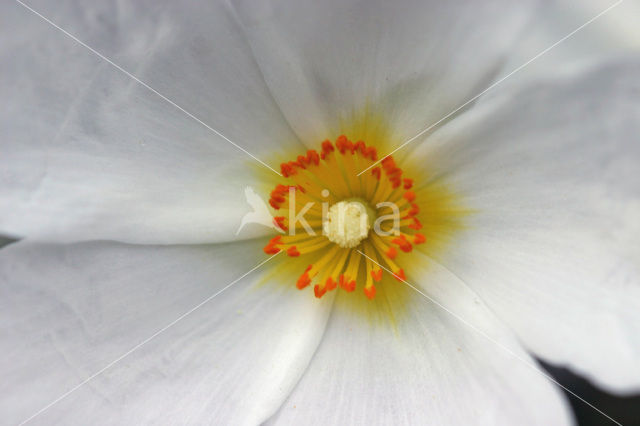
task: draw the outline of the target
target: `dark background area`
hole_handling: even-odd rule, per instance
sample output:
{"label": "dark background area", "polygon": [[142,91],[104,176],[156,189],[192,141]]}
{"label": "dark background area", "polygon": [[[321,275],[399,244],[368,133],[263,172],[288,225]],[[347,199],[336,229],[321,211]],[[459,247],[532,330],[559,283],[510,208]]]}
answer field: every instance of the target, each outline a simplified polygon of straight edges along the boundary
{"label": "dark background area", "polygon": [[[626,397],[620,397],[601,391],[586,380],[566,369],[555,367],[541,360],[538,360],[542,367],[561,384],[620,423],[625,426],[640,426],[640,394]],[[585,403],[563,390],[573,409],[578,425],[582,426],[611,425],[615,424]],[[14,241],[14,240],[0,236],[0,248]],[[544,411],[544,406],[539,408]]]}
{"label": "dark background area", "polygon": [[[561,384],[611,417],[624,426],[635,426],[640,425],[640,395],[625,397],[620,397],[601,391],[586,380],[564,368],[559,368],[538,360],[543,367]],[[615,424],[586,404],[565,391],[567,397],[573,409],[578,425],[584,426],[605,425],[615,425]]]}

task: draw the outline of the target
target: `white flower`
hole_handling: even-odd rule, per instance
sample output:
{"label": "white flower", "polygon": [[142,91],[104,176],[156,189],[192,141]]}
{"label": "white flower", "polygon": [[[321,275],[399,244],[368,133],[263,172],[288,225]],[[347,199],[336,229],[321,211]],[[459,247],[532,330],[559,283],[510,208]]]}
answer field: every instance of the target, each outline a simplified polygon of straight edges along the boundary
{"label": "white flower", "polygon": [[[564,424],[572,420],[558,388],[531,366],[529,351],[555,364],[567,365],[611,391],[630,392],[640,386],[640,288],[639,284],[640,150],[640,61],[626,59],[491,92],[403,149],[405,157],[427,166],[423,179],[447,182],[473,212],[450,247],[431,256],[413,252],[424,272],[415,271],[407,280],[450,312],[412,291],[412,299],[378,301],[404,313],[396,322],[366,321],[347,305],[351,295],[335,291],[320,300],[288,283],[256,285],[272,270],[270,263],[238,280],[263,259],[264,238],[232,241],[246,207],[242,189],[261,184],[247,169],[254,160],[197,121],[201,120],[260,159],[294,156],[339,133],[341,120],[372,105],[399,141],[419,133],[492,83],[533,11],[526,2],[324,1],[208,3],[166,2],[34,3],[34,9],[165,96],[165,100],[16,2],[3,3],[0,71],[2,147],[0,153],[0,232],[24,239],[0,251],[1,419],[11,425],[28,419],[41,424],[405,424]],[[273,231],[255,228],[244,237],[263,237]]]}

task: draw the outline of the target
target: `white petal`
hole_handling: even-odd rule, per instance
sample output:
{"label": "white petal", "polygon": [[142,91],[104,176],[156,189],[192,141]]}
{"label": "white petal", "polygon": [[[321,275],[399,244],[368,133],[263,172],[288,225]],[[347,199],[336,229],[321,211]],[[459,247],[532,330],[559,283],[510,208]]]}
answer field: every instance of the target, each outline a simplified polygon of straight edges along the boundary
{"label": "white petal", "polygon": [[628,391],[640,389],[640,245],[640,178],[640,103],[639,62],[611,64],[582,76],[542,83],[516,93],[505,93],[459,117],[436,134],[417,150],[433,173],[433,178],[446,180],[460,195],[469,208],[475,210],[461,239],[439,260],[475,290],[499,316],[515,329],[528,348],[553,363],[568,365],[612,390]]}
{"label": "white petal", "polygon": [[391,3],[385,0],[365,1],[329,1],[298,0],[285,2],[257,2],[234,3],[265,78],[277,102],[300,138],[309,145],[341,131],[339,124],[368,108],[383,116],[394,131],[397,138],[409,138],[438,120],[485,88],[529,15],[529,2],[511,2],[503,1],[479,2],[460,0],[443,2],[410,0]]}
{"label": "white petal", "polygon": [[[250,210],[242,195],[244,186],[256,179],[249,171],[257,167],[273,174],[251,157],[17,3],[2,3],[2,42],[0,46],[0,88],[3,100],[0,106],[3,143],[0,167],[0,231],[8,234],[60,241],[107,239],[148,243],[179,243],[220,241],[232,238],[239,224],[239,216]],[[110,2],[33,3],[34,8],[212,127],[272,167],[275,154],[283,150],[298,153],[300,146],[270,95],[243,36],[224,5],[209,4],[118,2],[118,8]]]}
{"label": "white petal", "polygon": [[406,315],[398,315],[396,328],[385,322],[372,323],[348,311],[344,304],[344,294],[339,294],[325,336],[305,375],[273,420],[273,424],[428,424],[449,425],[472,424],[552,424],[557,425],[570,423],[570,414],[559,391],[550,381],[522,361],[536,365],[506,329],[464,284],[444,269],[432,263],[422,274],[421,287],[434,299],[508,349],[503,349],[468,327],[455,317],[413,290],[407,306],[402,306],[395,300],[390,301],[392,311],[407,311]]}
{"label": "white petal", "polygon": [[[640,3],[631,1],[599,0],[584,0],[577,2],[570,0],[552,0],[545,3],[538,8],[535,19],[531,20],[519,41],[510,52],[503,68],[504,76],[553,45],[553,48],[527,65],[511,78],[505,81],[504,85],[525,83],[542,75],[553,75],[578,69],[587,65],[607,58],[640,52]],[[566,38],[568,35],[578,28],[582,29]]]}
{"label": "white petal", "polygon": [[[0,261],[0,318],[2,355],[1,359],[0,408],[3,421],[14,424],[24,420],[168,325],[241,276],[255,265],[247,262],[247,251],[256,248],[254,243],[211,246],[133,246],[111,243],[83,243],[66,246],[43,246],[21,242],[3,249]],[[321,338],[331,306],[330,300],[321,301],[290,286],[252,286],[262,273],[279,261],[277,257],[192,312],[36,417],[36,424],[185,424],[258,424],[276,411],[304,371]]]}

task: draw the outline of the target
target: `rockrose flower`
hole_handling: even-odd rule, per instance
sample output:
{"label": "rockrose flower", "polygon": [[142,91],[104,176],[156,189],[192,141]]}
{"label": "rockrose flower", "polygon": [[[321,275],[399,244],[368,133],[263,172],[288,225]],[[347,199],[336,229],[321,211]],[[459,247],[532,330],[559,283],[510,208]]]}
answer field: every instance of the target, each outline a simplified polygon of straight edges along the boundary
{"label": "rockrose flower", "polygon": [[[40,2],[1,4],[0,74],[2,139],[0,155],[0,232],[20,240],[0,250],[0,417],[5,424],[503,424],[564,424],[573,421],[559,387],[537,367],[531,355],[574,369],[610,391],[631,392],[640,386],[640,169],[640,60],[626,57],[522,84],[500,84],[499,75],[536,6],[524,1],[455,1],[94,2]],[[268,213],[260,226],[250,215],[248,201]]]}

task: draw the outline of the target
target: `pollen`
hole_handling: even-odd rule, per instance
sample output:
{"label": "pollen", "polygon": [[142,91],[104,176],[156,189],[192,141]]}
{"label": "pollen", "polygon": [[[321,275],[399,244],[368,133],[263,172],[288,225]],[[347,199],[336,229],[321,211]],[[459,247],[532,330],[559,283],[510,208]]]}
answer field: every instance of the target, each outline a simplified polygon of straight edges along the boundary
{"label": "pollen", "polygon": [[287,233],[274,236],[263,249],[266,254],[274,254],[283,251],[292,262],[303,262],[297,278],[292,277],[292,285],[303,291],[309,290],[319,299],[332,291],[357,292],[370,301],[380,293],[375,286],[403,285],[397,282],[406,280],[403,267],[414,252],[414,247],[427,245],[430,235],[419,218],[421,213],[420,188],[415,177],[408,177],[392,156],[386,156],[379,161],[377,150],[363,141],[354,142],[341,135],[335,142],[327,140],[321,143],[318,151],[310,150],[290,161],[281,164],[282,181],[277,184],[270,193],[269,203],[273,209],[274,223]]}
{"label": "pollen", "polygon": [[323,220],[323,233],[329,240],[343,248],[352,248],[358,246],[362,240],[367,237],[371,226],[371,221],[370,216],[367,212],[367,208],[362,202],[356,201],[341,201],[332,205],[328,212],[327,218]]}

